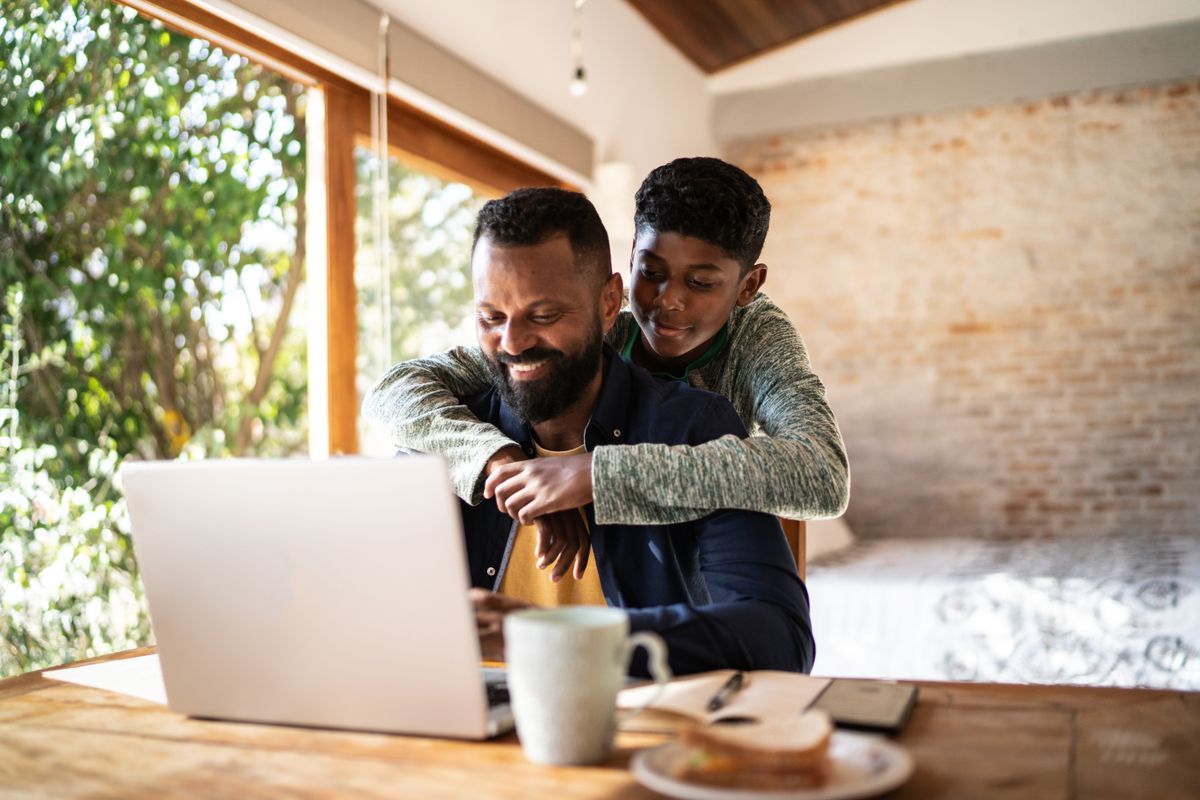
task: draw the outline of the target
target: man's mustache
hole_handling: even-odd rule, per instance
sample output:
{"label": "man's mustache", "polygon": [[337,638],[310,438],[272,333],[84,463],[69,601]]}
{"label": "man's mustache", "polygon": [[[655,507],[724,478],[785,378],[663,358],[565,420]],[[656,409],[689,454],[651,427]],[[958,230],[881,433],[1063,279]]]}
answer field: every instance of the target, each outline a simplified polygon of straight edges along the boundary
{"label": "man's mustache", "polygon": [[565,354],[561,351],[548,348],[533,348],[514,355],[497,352],[494,357],[497,363],[515,365],[533,363],[553,358],[562,358]]}

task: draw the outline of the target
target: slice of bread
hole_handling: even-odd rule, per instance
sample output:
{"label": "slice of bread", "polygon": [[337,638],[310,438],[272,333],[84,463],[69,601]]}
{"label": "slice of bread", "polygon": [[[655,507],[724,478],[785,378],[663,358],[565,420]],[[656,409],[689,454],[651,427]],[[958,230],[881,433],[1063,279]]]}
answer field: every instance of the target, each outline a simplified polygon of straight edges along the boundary
{"label": "slice of bread", "polygon": [[680,735],[680,756],[672,763],[672,772],[680,779],[715,785],[754,788],[809,788],[823,785],[829,773],[828,745],[834,728],[830,717],[824,711],[812,710],[788,719],[733,725],[708,725],[685,729]]}

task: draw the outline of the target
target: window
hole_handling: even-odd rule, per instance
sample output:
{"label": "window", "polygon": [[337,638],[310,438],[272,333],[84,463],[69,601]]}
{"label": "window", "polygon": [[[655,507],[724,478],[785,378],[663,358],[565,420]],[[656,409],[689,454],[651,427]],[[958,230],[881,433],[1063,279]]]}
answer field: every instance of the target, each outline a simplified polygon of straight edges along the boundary
{"label": "window", "polygon": [[[341,168],[353,176],[344,182],[353,194],[354,240],[347,249],[354,263],[353,277],[330,266],[330,334],[329,439],[331,452],[368,452],[379,456],[393,451],[383,431],[367,431],[357,414],[364,394],[392,362],[475,341],[470,319],[469,248],[475,214],[484,201],[523,186],[563,185],[554,178],[401,102],[391,99],[388,109],[389,196],[391,225],[389,241],[391,272],[384,280],[374,205],[373,177],[377,150],[372,146],[369,103],[364,95],[362,102],[326,116],[347,120],[354,133],[346,135],[348,154]],[[330,239],[350,227],[330,218]],[[381,303],[385,291],[391,293],[391,306]],[[332,242],[331,254],[347,243]]]}
{"label": "window", "polygon": [[420,218],[415,228],[395,214],[390,274],[370,276],[372,242],[364,238],[356,277],[356,217],[372,211],[355,178],[372,160],[368,92],[187,2],[155,0],[150,10],[170,20],[169,26],[109,0],[71,0],[65,3],[9,3],[0,19],[0,383],[0,583],[0,676],[147,643],[149,632],[116,474],[122,459],[303,454],[315,438],[329,452],[357,452],[361,390],[393,359],[443,347],[466,333],[460,322],[469,310],[466,253],[474,212],[481,200],[519,186],[554,184],[554,179],[394,99],[389,101],[390,201]]}
{"label": "window", "polygon": [[[471,313],[470,250],[475,217],[486,198],[463,182],[444,178],[389,155],[386,192],[380,197],[376,189],[378,159],[374,150],[361,147],[355,149],[357,206],[355,284],[357,288],[358,351],[356,372],[358,397],[362,397],[393,363],[475,341]],[[383,431],[370,430],[360,418],[358,431],[361,451],[385,456],[394,450]],[[383,199],[387,204],[387,254],[380,242],[384,241],[378,204]]]}
{"label": "window", "polygon": [[307,451],[304,289],[305,169],[307,86],[200,38],[183,35],[108,0],[83,0],[67,4],[17,4],[0,19],[0,282],[5,286],[4,370],[8,427],[0,499],[0,603],[4,608],[0,675],[145,643],[148,633],[116,472],[124,459],[294,454]]}

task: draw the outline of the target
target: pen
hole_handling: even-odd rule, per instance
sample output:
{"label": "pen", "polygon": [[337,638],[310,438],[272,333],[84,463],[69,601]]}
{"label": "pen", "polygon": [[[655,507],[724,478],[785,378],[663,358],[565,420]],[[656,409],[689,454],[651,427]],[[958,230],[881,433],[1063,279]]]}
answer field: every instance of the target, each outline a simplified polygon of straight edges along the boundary
{"label": "pen", "polygon": [[721,686],[709,701],[707,705],[708,711],[713,712],[717,711],[724,707],[732,696],[743,687],[745,680],[745,674],[741,671],[737,671]]}

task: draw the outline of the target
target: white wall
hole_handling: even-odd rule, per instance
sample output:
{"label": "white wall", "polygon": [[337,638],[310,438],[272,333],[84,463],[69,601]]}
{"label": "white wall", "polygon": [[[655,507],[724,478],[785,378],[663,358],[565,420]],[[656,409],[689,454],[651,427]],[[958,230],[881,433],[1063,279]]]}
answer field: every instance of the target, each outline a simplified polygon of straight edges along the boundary
{"label": "white wall", "polygon": [[712,122],[717,139],[722,142],[792,130],[995,105],[1096,89],[1152,84],[1200,75],[1200,20],[1196,20],[982,53],[971,54],[796,81],[785,85],[716,95]]}
{"label": "white wall", "polygon": [[1200,0],[907,0],[721,72],[708,79],[708,89],[718,94],[762,88],[819,77],[1015,48],[1200,19]]}
{"label": "white wall", "polygon": [[564,0],[371,0],[401,22],[594,138],[596,166],[615,164],[595,171],[590,193],[610,231],[615,266],[624,267],[632,241],[632,196],[643,177],[654,167],[683,155],[715,155],[717,151],[711,120],[711,100],[703,73],[663,39],[625,0],[588,0],[583,7],[583,53],[590,91],[583,97],[572,97],[567,90],[573,71],[570,44],[572,2]]}
{"label": "white wall", "polygon": [[709,119],[710,101],[703,73],[673,48],[623,0],[587,0],[583,8],[584,58],[589,80],[589,92],[582,98],[571,97],[566,90],[573,70],[569,44],[572,2],[565,0],[372,0],[402,22],[594,137],[597,163],[616,161],[629,163],[638,182],[651,168],[680,155],[711,155],[717,153]]}

